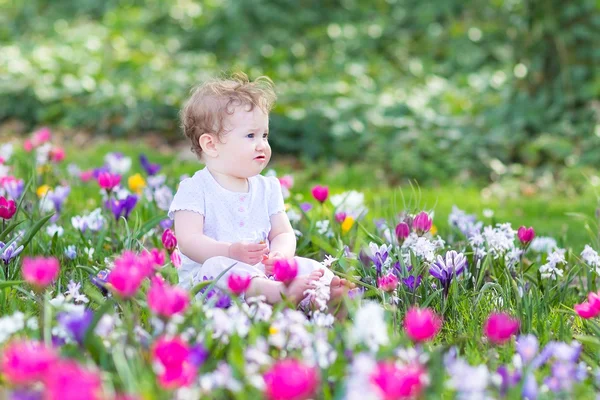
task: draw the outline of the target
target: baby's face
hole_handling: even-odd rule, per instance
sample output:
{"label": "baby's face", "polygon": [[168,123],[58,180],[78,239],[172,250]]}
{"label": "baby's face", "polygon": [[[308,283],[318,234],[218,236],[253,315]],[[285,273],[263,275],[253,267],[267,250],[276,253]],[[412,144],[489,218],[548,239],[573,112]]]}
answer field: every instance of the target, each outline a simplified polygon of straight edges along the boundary
{"label": "baby's face", "polygon": [[222,138],[222,142],[217,144],[219,168],[225,173],[240,178],[247,178],[259,174],[267,165],[271,156],[271,150],[268,140],[268,129],[269,117],[256,106],[251,112],[243,107],[237,107],[235,113],[227,118],[226,125],[228,131]]}

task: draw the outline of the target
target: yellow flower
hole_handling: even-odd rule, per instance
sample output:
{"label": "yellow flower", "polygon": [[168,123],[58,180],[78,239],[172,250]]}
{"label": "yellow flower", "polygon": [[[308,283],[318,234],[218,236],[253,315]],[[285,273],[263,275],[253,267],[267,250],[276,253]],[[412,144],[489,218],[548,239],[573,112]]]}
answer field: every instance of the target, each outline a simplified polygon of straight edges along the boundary
{"label": "yellow flower", "polygon": [[350,231],[354,224],[354,218],[350,216],[347,216],[344,220],[341,226],[341,228],[342,234],[346,234],[349,230]]}
{"label": "yellow flower", "polygon": [[290,207],[291,207],[289,203],[285,203],[284,206],[285,207],[285,211],[289,211]]}
{"label": "yellow flower", "polygon": [[278,333],[279,331],[279,329],[274,326],[270,326],[269,330],[269,334],[272,335],[274,335]]}
{"label": "yellow flower", "polygon": [[46,173],[51,171],[51,165],[47,164],[43,164],[45,165],[38,166],[37,169],[38,174],[41,174]]}
{"label": "yellow flower", "polygon": [[431,229],[430,227],[430,231],[431,235],[436,235],[438,231],[438,228],[434,225],[436,224],[432,224]]}
{"label": "yellow flower", "polygon": [[41,198],[45,196],[51,189],[52,188],[48,185],[44,184],[37,188],[36,193],[39,198]]}
{"label": "yellow flower", "polygon": [[146,183],[143,177],[138,173],[136,173],[128,178],[128,183],[130,190],[138,194],[138,195],[142,193],[143,189],[146,185]]}

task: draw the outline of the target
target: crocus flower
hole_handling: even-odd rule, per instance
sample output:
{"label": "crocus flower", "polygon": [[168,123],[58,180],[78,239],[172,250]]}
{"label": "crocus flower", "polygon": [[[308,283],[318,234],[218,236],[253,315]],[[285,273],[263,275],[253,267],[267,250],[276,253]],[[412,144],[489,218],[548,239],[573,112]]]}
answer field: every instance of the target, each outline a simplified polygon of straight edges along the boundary
{"label": "crocus flower", "polygon": [[150,163],[147,157],[143,153],[139,158],[142,166],[148,175],[153,176],[157,174],[160,170],[161,169],[161,165],[156,163]]}
{"label": "crocus flower", "polygon": [[410,229],[409,225],[404,222],[400,222],[395,228],[395,233],[398,240],[398,242],[402,244],[405,240],[410,234]]}
{"label": "crocus flower", "polygon": [[98,176],[97,181],[101,188],[107,191],[111,191],[120,184],[121,175],[108,172],[101,172]]}
{"label": "crocus flower", "polygon": [[144,187],[146,187],[146,183],[143,177],[138,173],[136,173],[128,178],[128,185],[130,189],[134,192],[139,195],[143,192]]}
{"label": "crocus flower", "polygon": [[102,380],[99,374],[95,372],[87,370],[75,362],[70,360],[61,360],[50,367],[44,379],[45,389],[45,399],[52,400],[73,400],[77,399],[96,400],[104,399],[102,392]]}
{"label": "crocus flower", "polygon": [[327,199],[329,195],[329,190],[327,186],[317,185],[312,188],[311,192],[314,198],[318,201],[322,203],[324,203]]}
{"label": "crocus flower", "polygon": [[276,362],[264,375],[265,389],[266,397],[270,400],[303,400],[312,398],[317,388],[319,379],[315,368],[305,365],[299,361],[291,359]]}
{"label": "crocus flower", "polygon": [[519,321],[504,313],[491,313],[484,325],[484,333],[493,344],[502,344],[509,340],[512,335],[516,334],[519,328]]}
{"label": "crocus flower", "polygon": [[23,192],[24,188],[24,182],[22,179],[18,179],[12,176],[8,176],[0,179],[0,186],[2,186],[10,198],[16,200],[20,198]]}
{"label": "crocus flower", "polygon": [[343,223],[345,220],[347,216],[347,213],[345,212],[339,212],[335,214],[335,220],[339,223]]}
{"label": "crocus flower", "polygon": [[189,346],[184,340],[178,337],[169,338],[162,336],[154,344],[152,348],[152,355],[153,361],[161,366],[159,370],[159,383],[164,387],[170,389],[189,385],[194,380],[197,370],[190,357],[191,353]]}
{"label": "crocus flower", "polygon": [[57,321],[69,334],[77,343],[82,344],[86,333],[93,319],[94,315],[92,310],[87,309],[82,312],[76,311],[59,313],[57,316]]}
{"label": "crocus flower", "polygon": [[300,209],[305,212],[306,212],[310,211],[313,207],[314,206],[310,203],[308,202],[304,202],[300,204]]}
{"label": "crocus flower", "polygon": [[42,391],[38,389],[36,390],[29,388],[18,388],[20,389],[15,389],[10,392],[8,399],[13,400],[43,400],[43,395]]}
{"label": "crocus flower", "polygon": [[147,295],[147,299],[148,305],[151,311],[160,316],[168,318],[174,315],[185,311],[189,304],[189,294],[183,289],[179,287],[167,285],[162,278],[155,276],[152,279],[150,288]]}
{"label": "crocus flower", "polygon": [[127,220],[131,212],[135,207],[139,198],[135,195],[127,195],[126,199],[110,199],[106,201],[105,206],[110,210],[117,221],[123,216]]}
{"label": "crocus flower", "polygon": [[197,344],[190,349],[189,357],[188,358],[191,363],[198,368],[202,366],[207,359],[210,354],[208,350],[202,344]]}
{"label": "crocus flower", "polygon": [[444,296],[448,295],[450,284],[453,278],[461,274],[467,265],[467,260],[464,254],[451,250],[446,253],[445,259],[438,255],[436,260],[430,266],[429,273],[441,282],[444,290]]}
{"label": "crocus flower", "polygon": [[22,273],[25,280],[38,289],[43,289],[54,281],[58,276],[60,268],[59,261],[53,257],[48,258],[40,257],[31,258],[27,257],[23,259],[22,269]]}
{"label": "crocus flower", "polygon": [[170,255],[175,249],[177,245],[177,241],[176,237],[174,233],[171,229],[167,229],[163,232],[162,237],[162,242],[165,248]]}
{"label": "crocus flower", "polygon": [[402,279],[402,283],[406,286],[409,291],[414,292],[419,286],[422,280],[422,277],[423,276],[419,275],[415,278],[414,276],[410,276]]}
{"label": "crocus flower", "polygon": [[16,242],[12,242],[9,246],[0,241],[0,259],[5,263],[3,264],[8,265],[10,261],[18,256],[24,248],[23,245],[18,246]]}
{"label": "crocus flower", "polygon": [[286,286],[290,284],[296,277],[298,273],[298,266],[295,260],[293,259],[280,259],[276,260],[273,266],[273,273],[275,280],[283,282]]}
{"label": "crocus flower", "polygon": [[432,310],[428,308],[421,309],[416,307],[414,307],[407,311],[404,322],[404,328],[408,336],[414,341],[419,342],[428,341],[434,338],[440,330],[442,323],[441,318]]}
{"label": "crocus flower", "polygon": [[43,343],[31,340],[27,341],[19,339],[9,343],[4,349],[0,361],[0,370],[7,381],[14,384],[29,384],[40,380],[52,366],[57,359],[57,356],[51,348],[47,348]]}
{"label": "crocus flower", "polygon": [[524,364],[529,364],[534,358],[537,354],[539,349],[539,343],[537,337],[531,334],[519,336],[516,341],[516,347],[517,351],[521,358]]}
{"label": "crocus flower", "polygon": [[9,200],[3,196],[0,196],[0,218],[4,219],[5,220],[11,219],[13,217],[17,210],[16,206],[16,202],[13,200]]}
{"label": "crocus flower", "polygon": [[392,245],[384,245],[378,246],[374,243],[372,241],[369,245],[370,253],[371,253],[370,258],[376,268],[376,272],[377,276],[380,276],[382,272],[382,267],[386,264],[389,254],[390,250],[392,249]]}
{"label": "crocus flower", "polygon": [[523,245],[527,245],[528,244],[535,238],[535,232],[532,226],[528,228],[524,226],[522,226],[517,230],[517,235],[520,241]]}
{"label": "crocus flower", "polygon": [[397,287],[399,282],[397,276],[391,273],[386,275],[382,276],[377,279],[377,283],[379,288],[386,292],[393,292]]}
{"label": "crocus flower", "polygon": [[231,292],[236,295],[240,295],[246,292],[250,285],[251,281],[251,275],[244,275],[230,274],[227,280],[228,287]]}
{"label": "crocus flower", "polygon": [[371,384],[377,388],[381,396],[385,400],[393,400],[418,397],[422,391],[424,386],[424,379],[425,373],[422,367],[411,365],[399,367],[394,362],[379,362],[370,377]]}
{"label": "crocus flower", "polygon": [[413,229],[420,235],[427,232],[431,229],[432,224],[432,220],[426,212],[422,211],[412,220]]}
{"label": "crocus flower", "polygon": [[353,226],[355,221],[353,217],[348,215],[344,220],[341,225],[341,230],[342,234],[346,234],[347,233],[351,230]]}

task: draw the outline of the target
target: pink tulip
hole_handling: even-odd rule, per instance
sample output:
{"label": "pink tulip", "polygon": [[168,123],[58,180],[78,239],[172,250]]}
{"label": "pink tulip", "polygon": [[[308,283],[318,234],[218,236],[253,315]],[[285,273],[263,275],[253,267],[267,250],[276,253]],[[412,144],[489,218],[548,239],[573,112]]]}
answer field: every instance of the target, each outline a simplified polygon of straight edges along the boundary
{"label": "pink tulip", "polygon": [[520,241],[523,245],[526,245],[530,243],[535,237],[535,232],[533,228],[533,227],[526,228],[525,226],[521,226],[518,230],[517,235]]}
{"label": "pink tulip", "polygon": [[110,273],[108,278],[108,282],[114,291],[123,298],[127,298],[133,296],[137,291],[145,278],[151,275],[154,270],[154,262],[149,256],[137,256],[134,252],[126,251],[120,257],[115,260],[114,267]]}
{"label": "pink tulip", "polygon": [[165,256],[164,251],[157,248],[153,248],[149,251],[146,250],[140,255],[147,258],[147,262],[150,263],[156,268],[162,267],[165,263]]}
{"label": "pink tulip", "polygon": [[160,364],[158,381],[162,387],[169,389],[173,389],[191,384],[196,376],[197,370],[190,358],[191,352],[188,344],[179,337],[167,338],[163,336],[156,341],[152,349],[152,356],[154,363]]}
{"label": "pink tulip", "polygon": [[395,290],[397,288],[399,281],[395,274],[391,273],[387,274],[389,275],[385,275],[378,278],[377,283],[379,288],[386,292],[391,292]]}
{"label": "pink tulip", "polygon": [[0,218],[6,220],[10,219],[13,217],[17,210],[16,203],[14,200],[9,200],[3,196],[0,196]]}
{"label": "pink tulip", "polygon": [[385,400],[393,400],[413,398],[418,397],[423,390],[425,382],[425,372],[422,367],[411,365],[398,367],[394,362],[380,362],[370,377],[370,381],[378,390],[381,396]]}
{"label": "pink tulip", "polygon": [[441,328],[442,322],[441,318],[432,310],[428,308],[420,309],[416,307],[412,307],[406,314],[404,322],[404,329],[411,340],[418,342],[428,341],[433,339],[437,334]]}
{"label": "pink tulip", "polygon": [[35,147],[36,147],[47,142],[51,140],[51,132],[49,128],[45,127],[42,128],[38,130],[39,131],[34,132],[32,140]]}
{"label": "pink tulip", "polygon": [[34,147],[32,142],[30,139],[26,139],[24,142],[23,147],[26,152],[30,152],[32,151]]}
{"label": "pink tulip", "polygon": [[104,399],[102,391],[102,380],[99,374],[95,372],[87,370],[75,362],[70,360],[61,360],[50,367],[44,379],[45,387],[45,395],[44,399],[55,400],[70,400],[83,399],[87,400]]}
{"label": "pink tulip", "polygon": [[81,181],[86,182],[90,181],[93,177],[93,170],[87,170],[85,171],[81,171],[79,176],[81,180]]}
{"label": "pink tulip", "polygon": [[171,229],[167,229],[163,232],[162,237],[162,242],[165,248],[168,252],[170,254],[174,251],[177,245],[177,241],[176,237],[174,233]]}
{"label": "pink tulip", "polygon": [[236,295],[240,295],[246,292],[250,285],[252,276],[248,275],[242,275],[230,274],[227,281],[228,287],[231,292]]}
{"label": "pink tulip", "polygon": [[122,177],[118,174],[113,174],[109,172],[103,172],[98,175],[97,180],[101,188],[102,188],[108,191],[112,191],[115,187],[119,185]]}
{"label": "pink tulip", "polygon": [[273,266],[273,273],[275,280],[283,282],[286,286],[290,284],[296,277],[298,273],[298,266],[296,261],[292,258],[293,259],[280,259],[276,260]]}
{"label": "pink tulip", "polygon": [[317,185],[312,188],[311,192],[314,198],[318,201],[322,203],[324,203],[327,199],[329,194],[329,190],[327,186]]}
{"label": "pink tulip", "polygon": [[279,178],[280,185],[288,190],[291,189],[294,183],[294,179],[293,176],[289,175],[286,175]]}
{"label": "pink tulip", "polygon": [[186,290],[176,286],[171,286],[165,283],[162,278],[156,276],[152,278],[150,289],[147,294],[147,302],[151,311],[160,316],[168,318],[176,314],[183,313],[187,309],[190,300],[189,295]]}
{"label": "pink tulip", "polygon": [[400,222],[396,227],[395,229],[395,233],[398,240],[398,242],[403,243],[406,238],[410,235],[410,229],[409,225],[404,222]]}
{"label": "pink tulip", "polygon": [[65,158],[65,153],[64,149],[59,147],[55,147],[50,151],[49,155],[51,160],[56,163],[63,161]]}
{"label": "pink tulip", "polygon": [[345,212],[339,212],[335,214],[335,218],[338,223],[343,223],[347,216],[347,213]]}
{"label": "pink tulip", "polygon": [[493,344],[502,344],[509,340],[512,335],[516,334],[519,329],[519,321],[504,313],[491,313],[484,325],[484,333]]}
{"label": "pink tulip", "polygon": [[574,309],[579,316],[585,319],[588,319],[597,317],[600,313],[600,308],[594,307],[591,303],[585,302],[583,303],[574,305]]}
{"label": "pink tulip", "polygon": [[31,384],[41,379],[52,366],[57,359],[55,352],[41,343],[33,340],[29,341],[18,339],[9,344],[5,347],[0,360],[0,370],[8,382],[15,384]]}
{"label": "pink tulip", "polygon": [[592,292],[591,291],[588,295],[588,301],[593,308],[598,309],[600,310],[600,293]]}
{"label": "pink tulip", "polygon": [[299,361],[290,359],[279,361],[268,370],[263,376],[265,384],[265,395],[270,400],[303,400],[312,398],[317,388],[319,380],[317,372],[315,368],[305,365]]}
{"label": "pink tulip", "polygon": [[43,289],[52,283],[58,276],[60,268],[59,261],[53,257],[48,258],[40,257],[30,258],[26,256],[23,260],[22,269],[22,275],[26,281],[38,289]]}
{"label": "pink tulip", "polygon": [[178,251],[173,251],[170,256],[171,263],[172,263],[175,268],[179,268],[181,265],[181,259]]}
{"label": "pink tulip", "polygon": [[422,234],[428,232],[431,228],[432,224],[432,220],[426,212],[422,211],[414,218],[413,223],[413,227],[417,233]]}

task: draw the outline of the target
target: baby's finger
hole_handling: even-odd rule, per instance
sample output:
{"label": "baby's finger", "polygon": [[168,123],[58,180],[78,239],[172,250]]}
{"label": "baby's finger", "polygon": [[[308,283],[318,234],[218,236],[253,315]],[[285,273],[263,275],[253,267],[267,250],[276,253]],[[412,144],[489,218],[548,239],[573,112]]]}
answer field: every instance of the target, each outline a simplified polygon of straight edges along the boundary
{"label": "baby's finger", "polygon": [[265,244],[257,244],[251,243],[246,245],[246,250],[250,252],[262,252],[265,250],[267,250],[267,245]]}

